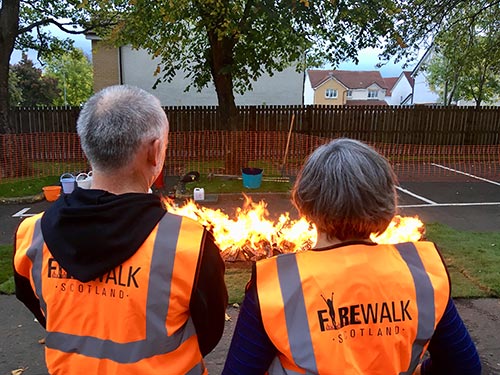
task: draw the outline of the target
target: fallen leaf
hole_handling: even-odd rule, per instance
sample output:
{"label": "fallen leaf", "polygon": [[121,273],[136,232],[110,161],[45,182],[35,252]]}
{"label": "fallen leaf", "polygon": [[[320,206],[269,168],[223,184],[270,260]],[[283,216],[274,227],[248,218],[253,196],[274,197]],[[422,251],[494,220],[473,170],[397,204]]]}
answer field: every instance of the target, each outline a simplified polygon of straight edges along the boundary
{"label": "fallen leaf", "polygon": [[11,375],[22,375],[28,368],[29,367],[24,367],[22,368],[16,369],[11,371]]}
{"label": "fallen leaf", "polygon": [[231,318],[226,312],[225,317],[226,322],[227,321],[231,321]]}

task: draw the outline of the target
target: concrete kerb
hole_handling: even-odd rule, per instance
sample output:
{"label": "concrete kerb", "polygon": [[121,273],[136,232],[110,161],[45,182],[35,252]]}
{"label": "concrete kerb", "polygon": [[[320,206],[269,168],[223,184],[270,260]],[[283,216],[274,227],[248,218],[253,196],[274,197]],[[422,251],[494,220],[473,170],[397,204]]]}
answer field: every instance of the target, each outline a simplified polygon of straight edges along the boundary
{"label": "concrete kerb", "polygon": [[22,197],[0,197],[0,204],[26,204],[38,202],[43,201],[45,198],[43,193],[40,193],[35,195]]}
{"label": "concrete kerb", "polygon": [[[21,204],[34,203],[39,202],[45,200],[44,194],[40,193],[35,195],[20,197],[0,197],[0,204]],[[234,197],[240,197],[244,194],[250,197],[255,196],[272,196],[281,197],[285,198],[290,197],[290,192],[243,192],[241,193],[224,193],[210,194],[216,196],[229,198]],[[182,200],[192,199],[193,198],[192,194],[190,195],[181,196],[177,199]],[[204,203],[201,200],[200,203]]]}

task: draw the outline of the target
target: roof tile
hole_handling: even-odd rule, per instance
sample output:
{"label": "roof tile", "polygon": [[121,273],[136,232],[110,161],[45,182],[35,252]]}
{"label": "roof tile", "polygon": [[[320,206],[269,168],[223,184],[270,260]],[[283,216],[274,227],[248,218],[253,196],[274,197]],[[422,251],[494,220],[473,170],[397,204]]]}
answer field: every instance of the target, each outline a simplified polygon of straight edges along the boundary
{"label": "roof tile", "polygon": [[337,70],[308,70],[309,77],[312,87],[316,88],[327,80],[333,77],[349,89],[358,89],[367,88],[374,83],[375,83],[382,88],[386,89],[390,89],[379,71],[359,71]]}

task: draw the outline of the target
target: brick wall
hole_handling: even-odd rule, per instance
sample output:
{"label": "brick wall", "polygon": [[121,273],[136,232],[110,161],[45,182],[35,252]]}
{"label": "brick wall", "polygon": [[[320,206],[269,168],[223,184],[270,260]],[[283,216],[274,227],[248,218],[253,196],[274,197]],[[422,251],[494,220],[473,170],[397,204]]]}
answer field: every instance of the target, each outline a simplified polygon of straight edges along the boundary
{"label": "brick wall", "polygon": [[108,45],[99,40],[92,40],[92,53],[94,72],[94,92],[100,91],[102,88],[120,83],[119,49]]}

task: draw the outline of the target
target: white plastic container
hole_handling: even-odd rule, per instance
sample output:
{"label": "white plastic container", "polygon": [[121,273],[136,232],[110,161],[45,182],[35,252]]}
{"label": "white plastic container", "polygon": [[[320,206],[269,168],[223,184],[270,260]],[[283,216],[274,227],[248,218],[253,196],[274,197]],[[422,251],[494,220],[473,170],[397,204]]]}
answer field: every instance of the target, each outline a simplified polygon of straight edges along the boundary
{"label": "white plastic container", "polygon": [[195,201],[202,201],[205,199],[205,195],[204,188],[194,188],[193,193],[193,197]]}
{"label": "white plastic container", "polygon": [[76,176],[76,182],[78,186],[79,187],[85,189],[90,189],[92,181],[92,175],[89,171],[89,174],[85,173],[81,173]]}

